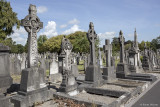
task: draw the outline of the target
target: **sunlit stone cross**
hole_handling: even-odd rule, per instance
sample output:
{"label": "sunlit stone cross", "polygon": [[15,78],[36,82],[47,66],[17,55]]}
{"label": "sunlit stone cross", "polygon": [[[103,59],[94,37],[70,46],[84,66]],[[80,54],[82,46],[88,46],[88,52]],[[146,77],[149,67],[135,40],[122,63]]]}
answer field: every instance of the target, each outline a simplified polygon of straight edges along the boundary
{"label": "sunlit stone cross", "polygon": [[28,33],[28,64],[27,62],[28,68],[33,67],[38,65],[37,62],[38,62],[37,59],[38,54],[37,45],[37,31],[38,33],[40,29],[43,28],[43,22],[40,22],[40,20],[37,16],[37,10],[35,5],[30,4],[29,11],[29,15],[28,15],[23,19],[21,21],[21,25],[24,26],[25,29]]}
{"label": "sunlit stone cross", "polygon": [[90,43],[90,57],[91,59],[90,64],[92,65],[96,64],[96,60],[95,51],[95,44],[97,37],[97,35],[94,29],[94,26],[92,22],[90,22],[89,29],[87,35],[87,37]]}

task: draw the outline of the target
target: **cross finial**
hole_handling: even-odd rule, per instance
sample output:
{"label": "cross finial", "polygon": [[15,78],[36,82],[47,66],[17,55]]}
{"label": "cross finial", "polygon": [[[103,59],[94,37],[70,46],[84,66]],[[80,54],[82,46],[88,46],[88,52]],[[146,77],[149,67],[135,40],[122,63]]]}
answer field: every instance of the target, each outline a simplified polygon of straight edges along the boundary
{"label": "cross finial", "polygon": [[120,29],[119,35],[123,35],[122,29],[121,31]]}
{"label": "cross finial", "polygon": [[93,22],[90,22],[89,27],[90,29],[94,30],[94,27]]}

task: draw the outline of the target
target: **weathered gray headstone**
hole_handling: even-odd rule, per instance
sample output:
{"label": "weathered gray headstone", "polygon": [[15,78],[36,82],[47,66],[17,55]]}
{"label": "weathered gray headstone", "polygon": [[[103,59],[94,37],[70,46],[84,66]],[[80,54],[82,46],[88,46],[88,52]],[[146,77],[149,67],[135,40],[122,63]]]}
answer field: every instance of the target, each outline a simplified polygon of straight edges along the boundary
{"label": "weathered gray headstone", "polygon": [[22,70],[21,81],[20,86],[20,90],[17,95],[12,98],[12,101],[16,107],[24,107],[31,106],[36,102],[42,102],[47,100],[51,98],[51,96],[50,92],[47,87],[45,82],[45,78],[44,69],[42,68],[38,68],[38,60],[37,41],[37,33],[43,26],[43,24],[37,16],[37,10],[35,5],[30,5],[29,8],[29,15],[28,15],[23,19],[21,21],[21,25],[24,26],[25,29],[28,33],[28,58],[27,68]]}
{"label": "weathered gray headstone", "polygon": [[59,72],[58,62],[57,57],[57,53],[54,53],[50,54],[50,64],[49,77],[50,82],[55,82],[56,83],[57,82],[61,82],[62,80],[62,74],[60,73]]}
{"label": "weathered gray headstone", "polygon": [[101,86],[103,84],[102,80],[103,81],[101,72],[100,71],[100,66],[96,64],[96,60],[95,49],[95,42],[97,38],[97,35],[94,29],[94,26],[92,22],[90,22],[89,27],[88,34],[87,32],[87,37],[90,43],[90,63],[88,67],[86,69],[85,76],[85,80],[88,84],[89,83],[93,85],[93,87]]}
{"label": "weathered gray headstone", "polygon": [[6,94],[7,90],[11,85],[13,81],[13,80],[10,75],[9,67],[8,67],[10,63],[9,60],[9,54],[10,48],[8,46],[4,46],[4,45],[0,43],[0,106],[3,107],[10,107],[11,103],[10,105],[9,98],[5,97],[4,94],[5,92]]}

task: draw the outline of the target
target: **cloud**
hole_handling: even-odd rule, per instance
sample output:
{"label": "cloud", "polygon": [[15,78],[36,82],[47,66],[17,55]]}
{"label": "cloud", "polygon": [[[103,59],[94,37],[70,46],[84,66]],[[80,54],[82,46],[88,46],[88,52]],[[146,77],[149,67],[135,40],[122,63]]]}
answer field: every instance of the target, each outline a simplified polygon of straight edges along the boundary
{"label": "cloud", "polygon": [[101,38],[99,39],[113,39],[111,38],[115,37],[115,32],[106,32],[104,33],[100,33],[97,35]]}
{"label": "cloud", "polygon": [[12,29],[14,30],[14,32],[11,36],[14,42],[15,40],[17,44],[20,44],[25,45],[26,42],[28,37],[28,34],[23,27],[20,27],[20,29],[15,29],[17,28]]}
{"label": "cloud", "polygon": [[73,33],[77,31],[83,31],[83,30],[79,28],[79,26],[75,24],[76,25],[74,25],[69,29],[68,29],[61,33],[67,35]]}
{"label": "cloud", "polygon": [[48,10],[47,7],[43,6],[39,6],[38,8],[37,6],[37,13],[43,13],[47,11]]}
{"label": "cloud", "polygon": [[135,34],[129,34],[126,36],[131,37],[135,36],[133,35]]}
{"label": "cloud", "polygon": [[69,21],[68,24],[77,24],[81,22],[75,18],[74,19]]}
{"label": "cloud", "polygon": [[60,28],[64,28],[68,26],[65,24],[62,25],[60,25]]}
{"label": "cloud", "polygon": [[53,21],[48,21],[47,27],[46,25],[44,31],[45,29],[45,31],[39,34],[42,35],[47,35],[45,36],[50,37],[58,35],[57,31],[56,30],[56,23]]}

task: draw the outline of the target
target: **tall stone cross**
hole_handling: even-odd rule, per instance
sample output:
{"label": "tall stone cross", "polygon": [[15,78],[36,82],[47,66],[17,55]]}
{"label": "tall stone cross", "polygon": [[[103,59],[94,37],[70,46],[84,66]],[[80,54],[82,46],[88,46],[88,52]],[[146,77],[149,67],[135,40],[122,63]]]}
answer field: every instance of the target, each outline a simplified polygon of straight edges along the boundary
{"label": "tall stone cross", "polygon": [[95,51],[95,42],[97,38],[97,35],[94,29],[94,26],[92,22],[90,22],[89,29],[87,35],[87,37],[90,43],[90,59],[91,57],[90,61],[91,59],[90,64],[92,65],[96,64],[96,60]]}
{"label": "tall stone cross", "polygon": [[37,32],[39,32],[39,30],[43,28],[43,22],[40,22],[40,20],[37,16],[37,10],[35,5],[30,4],[29,8],[28,12],[29,10],[29,15],[28,15],[23,19],[21,21],[21,25],[24,26],[25,29],[28,33],[28,64],[27,62],[28,68],[33,67],[38,65],[37,62],[38,62],[37,59],[38,54],[37,45]]}
{"label": "tall stone cross", "polygon": [[120,49],[120,63],[124,63],[124,45],[125,37],[124,39],[123,34],[121,30],[120,31],[119,35]]}

